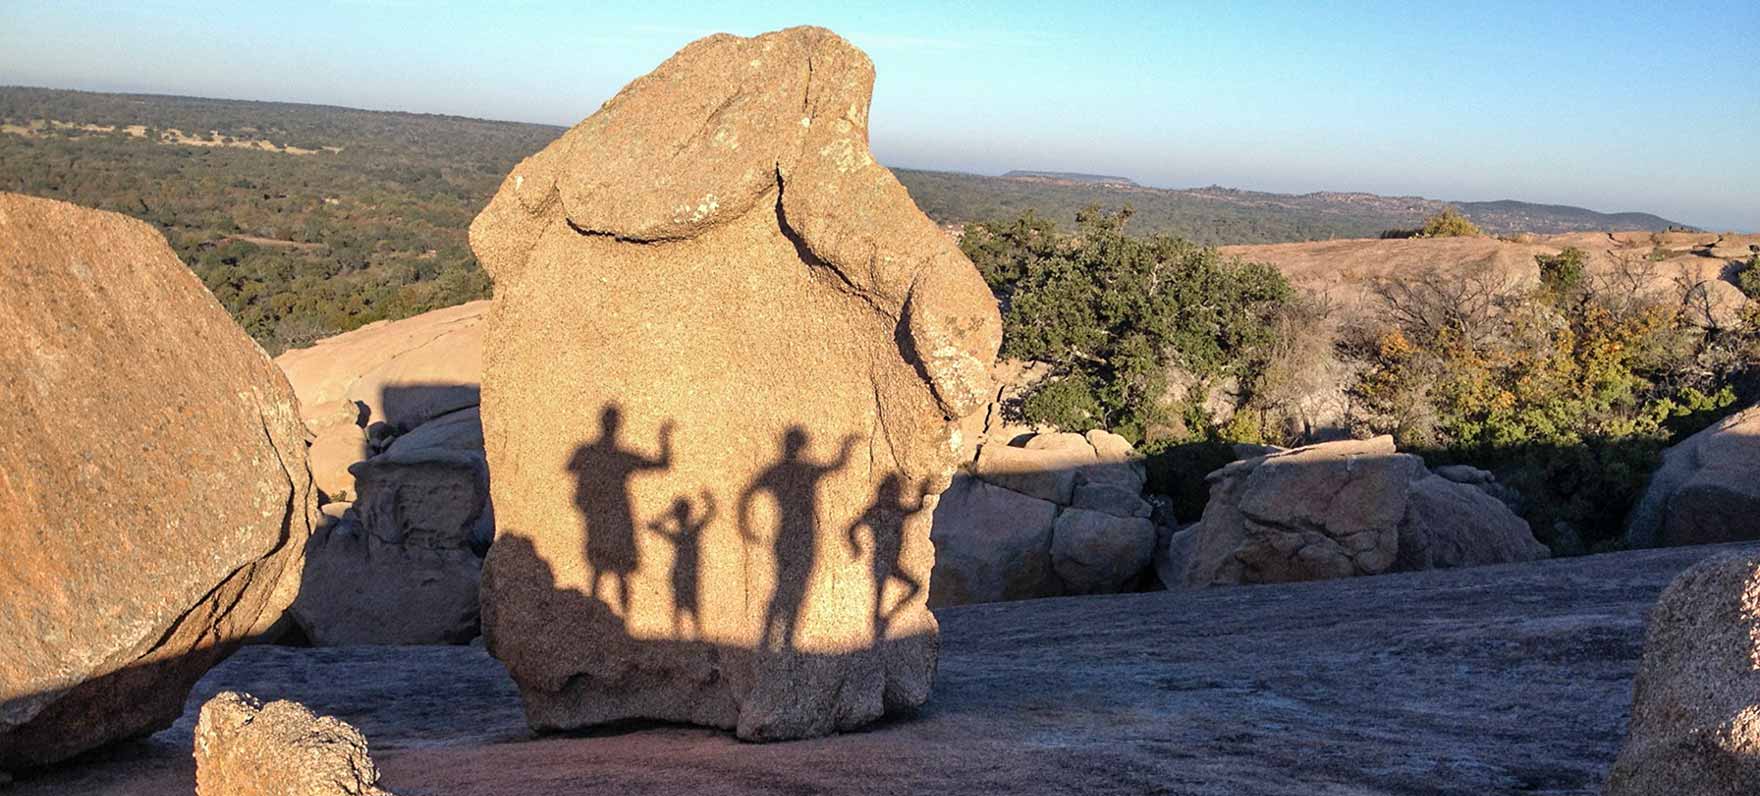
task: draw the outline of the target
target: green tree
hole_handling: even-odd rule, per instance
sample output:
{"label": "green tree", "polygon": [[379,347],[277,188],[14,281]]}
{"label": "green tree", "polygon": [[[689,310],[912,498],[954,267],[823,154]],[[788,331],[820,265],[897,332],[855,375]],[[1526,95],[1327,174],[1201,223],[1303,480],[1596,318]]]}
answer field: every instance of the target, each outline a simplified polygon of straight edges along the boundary
{"label": "green tree", "polygon": [[1449,206],[1439,213],[1428,218],[1418,232],[1417,236],[1426,238],[1449,237],[1476,237],[1483,236],[1484,232],[1457,209]]}
{"label": "green tree", "polygon": [[1069,429],[1104,426],[1140,444],[1178,436],[1186,396],[1169,394],[1169,368],[1177,367],[1202,381],[1229,375],[1250,386],[1278,327],[1272,320],[1294,293],[1280,273],[1270,266],[1236,262],[1180,238],[1164,235],[1133,237],[1124,233],[1130,209],[1109,213],[1091,207],[1078,214],[1074,234],[1059,234],[1053,223],[1029,214],[1010,221],[970,225],[961,244],[1004,305],[1003,355],[1049,363],[1053,373],[1023,402],[1026,419]]}

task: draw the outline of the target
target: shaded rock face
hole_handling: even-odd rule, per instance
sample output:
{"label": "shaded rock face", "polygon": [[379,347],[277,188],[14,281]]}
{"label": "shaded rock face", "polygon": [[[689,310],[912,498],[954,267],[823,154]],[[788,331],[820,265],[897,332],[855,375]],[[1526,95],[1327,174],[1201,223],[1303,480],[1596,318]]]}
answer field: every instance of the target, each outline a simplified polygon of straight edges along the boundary
{"label": "shaded rock face", "polygon": [[1760,625],[1760,556],[1750,550],[1709,558],[1685,572],[1668,587],[1651,613],[1643,654],[1635,685],[1628,737],[1611,772],[1606,793],[1610,796],[1658,796],[1690,793],[1702,796],[1733,796],[1760,792]]}
{"label": "shaded rock face", "polygon": [[333,717],[318,717],[299,703],[282,700],[264,705],[246,693],[222,692],[203,705],[195,731],[196,796],[392,796],[375,785],[380,775],[368,754],[366,738],[355,728]]}
{"label": "shaded rock face", "polygon": [[299,584],[302,545],[314,526],[316,507],[297,401],[282,375],[178,259],[160,234],[144,223],[55,201],[0,194],[0,420],[0,768],[47,764],[110,741],[154,731],[173,721],[190,686],[244,637],[278,620]]}
{"label": "shaded rock face", "polygon": [[311,539],[304,586],[291,614],[316,645],[464,643],[477,635],[481,555],[492,537],[494,522],[478,407],[481,360],[481,323],[489,302],[477,302],[397,321],[373,324],[282,355],[277,361],[313,408],[303,414],[314,435],[311,453],[316,481],[329,500],[352,504]]}
{"label": "shaded rock face", "polygon": [[934,607],[1077,594],[1114,593],[1136,589],[1151,561],[1157,536],[1151,506],[1141,495],[1146,477],[1143,462],[1125,438],[1096,429],[1085,434],[1047,433],[1030,436],[1017,446],[992,438],[980,447],[969,474],[961,474],[935,507],[933,532],[936,554],[930,602]]}
{"label": "shaded rock face", "polygon": [[640,716],[733,728],[746,739],[798,738],[852,728],[926,699],[935,662],[936,624],[924,605],[933,553],[928,536],[929,512],[956,464],[955,421],[982,405],[1001,331],[994,300],[972,266],[866,151],[866,119],[873,74],[867,57],[826,30],[799,28],[747,39],[720,34],[692,43],[512,172],[470,230],[473,248],[496,282],[495,304],[485,333],[482,412],[498,528],[482,584],[487,645],[519,683],[530,724],[545,730]]}
{"label": "shaded rock face", "polygon": [[1533,560],[1546,557],[1548,551],[1534,539],[1526,523],[1484,490],[1431,473],[1417,456],[1397,453],[1389,436],[1367,440],[1324,443],[1234,462],[1208,476],[1212,492],[1200,522],[1171,535],[1156,564],[1159,576],[1169,588],[1317,580],[1404,571]]}
{"label": "shaded rock face", "polygon": [[1621,745],[1644,641],[1644,619],[1669,581],[1718,549],[1694,546],[1332,581],[962,606],[937,611],[943,639],[933,703],[911,720],[882,723],[869,731],[782,744],[751,745],[703,728],[651,723],[532,742],[516,692],[502,665],[475,646],[311,648],[259,645],[244,648],[202,679],[177,724],[141,745],[141,755],[117,755],[21,777],[6,796],[190,796],[193,729],[202,704],[224,690],[277,694],[351,723],[371,739],[382,786],[401,793],[440,796],[677,796],[857,792],[928,794],[1179,794],[1231,796],[1600,794]]}
{"label": "shaded rock face", "polygon": [[1626,540],[1633,547],[1715,543],[1760,539],[1760,407],[1752,407],[1727,417],[1666,450],[1662,466],[1652,475],[1645,492],[1628,517]]}

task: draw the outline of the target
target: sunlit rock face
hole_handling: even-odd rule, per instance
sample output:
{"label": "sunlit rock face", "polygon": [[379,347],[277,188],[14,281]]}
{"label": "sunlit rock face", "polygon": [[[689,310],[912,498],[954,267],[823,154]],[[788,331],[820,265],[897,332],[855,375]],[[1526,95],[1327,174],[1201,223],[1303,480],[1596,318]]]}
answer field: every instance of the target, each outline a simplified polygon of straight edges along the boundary
{"label": "sunlit rock face", "polygon": [[277,621],[299,587],[301,554],[317,513],[297,402],[285,379],[150,225],[135,220],[55,201],[0,194],[0,476],[0,768],[49,764],[110,741],[150,733],[174,721],[191,686],[241,639]]}
{"label": "sunlit rock face", "polygon": [[486,642],[519,684],[532,726],[565,729],[628,717],[734,727],[744,739],[799,738],[852,728],[926,700],[936,662],[936,622],[924,606],[934,556],[928,535],[931,510],[956,465],[956,421],[982,405],[1001,330],[995,303],[976,271],[867,151],[866,126],[873,71],[865,55],[825,29],[797,28],[752,38],[718,35],[694,42],[514,171],[471,228],[472,247],[495,280],[495,302],[485,331],[482,418],[498,525],[482,585]]}

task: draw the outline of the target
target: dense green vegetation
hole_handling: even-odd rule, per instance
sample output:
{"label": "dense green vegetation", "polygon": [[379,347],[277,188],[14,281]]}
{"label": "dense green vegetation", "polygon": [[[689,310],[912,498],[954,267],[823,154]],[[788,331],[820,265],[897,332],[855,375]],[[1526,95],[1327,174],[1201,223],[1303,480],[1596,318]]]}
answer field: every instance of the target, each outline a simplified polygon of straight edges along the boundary
{"label": "dense green vegetation", "polygon": [[[1151,489],[1173,497],[1176,516],[1193,519],[1204,504],[1203,474],[1232,459],[1230,443],[1308,443],[1302,429],[1276,421],[1305,394],[1347,387],[1354,432],[1393,435],[1401,449],[1422,453],[1431,464],[1466,463],[1491,470],[1526,497],[1522,511],[1540,539],[1565,554],[1616,545],[1624,516],[1667,446],[1737,406],[1741,386],[1760,374],[1760,305],[1749,305],[1742,318],[1716,320],[1699,311],[1702,286],[1676,285],[1654,273],[1652,261],[1637,257],[1606,273],[1592,272],[1578,249],[1537,258],[1538,283],[1525,286],[1485,271],[1422,273],[1376,283],[1381,312],[1349,321],[1335,340],[1322,308],[1314,306],[1269,266],[1232,261],[1175,236],[1125,234],[1129,211],[1108,214],[1090,208],[1069,232],[1030,212],[1011,221],[971,225],[961,243],[1003,304],[1005,356],[1042,361],[1052,367],[1015,410],[1022,420],[1072,431],[1106,426],[1150,453]],[[1220,389],[1233,410],[1224,423],[1212,422],[1211,400]],[[1760,288],[1759,259],[1736,277],[1748,289]],[[1322,360],[1347,364],[1341,375],[1313,377]]]}
{"label": "dense green vegetation", "polygon": [[1190,397],[1170,391],[1169,372],[1175,368],[1202,384],[1228,375],[1251,385],[1271,347],[1274,314],[1291,299],[1294,290],[1274,267],[1227,261],[1212,250],[1173,236],[1130,237],[1124,231],[1130,210],[1109,213],[1091,209],[1078,214],[1075,233],[1059,234],[1054,223],[1029,213],[1012,222],[968,226],[961,245],[999,298],[1004,316],[1003,356],[1050,363],[1053,373],[1026,398],[1022,409],[1027,420],[1073,429],[1106,427],[1140,444],[1185,437],[1183,417]]}
{"label": "dense green vegetation", "polygon": [[[379,113],[315,106],[0,88],[0,122],[19,127],[51,120],[119,129],[113,132],[41,127],[26,134],[0,134],[0,190],[43,196],[136,216],[163,230],[173,246],[250,334],[274,352],[384,318],[398,318],[488,295],[489,285],[466,244],[467,225],[515,163],[559,135],[559,128],[433,116]],[[252,148],[169,143],[172,129],[206,141],[212,131],[243,145],[259,142],[314,151],[303,155]],[[144,125],[143,135],[129,135],[128,125]]]}

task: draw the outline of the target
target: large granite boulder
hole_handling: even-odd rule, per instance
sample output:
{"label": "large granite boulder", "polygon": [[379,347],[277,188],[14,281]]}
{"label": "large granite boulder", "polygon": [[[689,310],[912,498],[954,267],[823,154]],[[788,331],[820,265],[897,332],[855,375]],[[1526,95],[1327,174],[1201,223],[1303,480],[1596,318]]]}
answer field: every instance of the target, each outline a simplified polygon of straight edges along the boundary
{"label": "large granite boulder", "polygon": [[1207,476],[1212,492],[1200,521],[1171,535],[1156,564],[1162,582],[1170,588],[1195,588],[1216,585],[1305,581],[1405,571],[1533,560],[1549,555],[1522,519],[1484,489],[1432,474],[1417,455],[1397,453],[1390,437],[1316,444],[1234,462]]}
{"label": "large granite boulder", "polygon": [[1635,687],[1627,739],[1610,773],[1607,796],[1734,796],[1760,793],[1760,632],[1760,557],[1748,551],[1709,558],[1674,579],[1652,611]]}
{"label": "large granite boulder", "polygon": [[125,217],[48,200],[0,194],[0,411],[0,768],[46,764],[117,739],[149,733],[173,722],[191,685],[244,638],[278,620],[299,584],[302,547],[314,524],[316,507],[297,401],[286,380],[149,225]]}
{"label": "large granite boulder", "polygon": [[1627,519],[1626,540],[1633,547],[1715,543],[1760,539],[1760,405],[1740,411],[1687,438],[1665,451],[1662,466],[1651,476],[1648,486]]}
{"label": "large granite boulder", "polygon": [[196,796],[392,796],[377,786],[379,772],[368,754],[367,740],[357,729],[334,717],[319,717],[297,702],[282,700],[265,705],[251,695],[227,691],[217,695],[202,705],[194,735],[194,755],[196,766]]}
{"label": "large granite boulder", "polygon": [[487,645],[519,684],[530,724],[543,730],[640,717],[728,727],[747,739],[799,738],[852,728],[926,700],[936,659],[937,625],[924,604],[932,561],[928,515],[956,465],[955,422],[985,402],[1001,328],[994,300],[973,267],[868,152],[865,136],[873,67],[863,54],[827,30],[798,28],[751,38],[718,35],[695,41],[553,143],[517,166],[471,228],[472,247],[495,281],[495,304],[485,330],[482,415],[498,526],[482,585]]}
{"label": "large granite boulder", "polygon": [[933,530],[936,556],[930,600],[932,607],[1066,595],[1108,593],[1135,590],[1151,563],[1157,537],[1151,506],[1142,496],[1146,477],[1143,461],[1126,439],[1100,429],[1086,433],[1043,433],[1020,438],[1018,446],[992,437],[982,443],[968,473],[961,474],[935,507]]}

